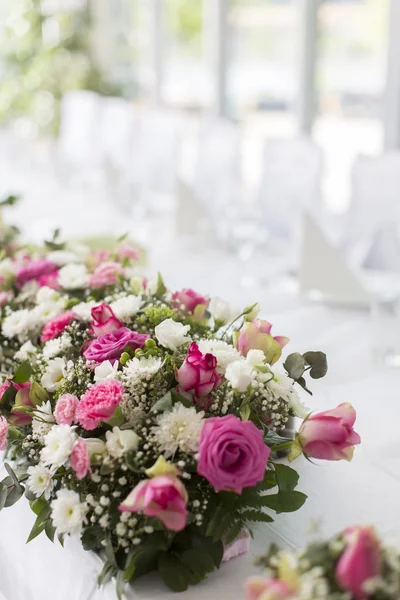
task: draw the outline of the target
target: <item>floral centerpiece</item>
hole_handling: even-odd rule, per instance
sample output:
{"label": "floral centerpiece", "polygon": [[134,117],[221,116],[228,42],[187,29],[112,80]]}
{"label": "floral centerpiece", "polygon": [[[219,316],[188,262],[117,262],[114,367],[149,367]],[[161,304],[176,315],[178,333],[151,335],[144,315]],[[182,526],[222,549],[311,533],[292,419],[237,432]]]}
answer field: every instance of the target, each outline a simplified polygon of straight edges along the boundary
{"label": "floral centerpiece", "polygon": [[246,600],[398,600],[400,596],[400,553],[395,549],[384,544],[372,526],[354,526],[346,529],[329,540],[313,542],[303,549],[282,551],[272,546],[269,553],[257,562],[266,569],[266,576],[250,578],[246,583]]}
{"label": "floral centerpiece", "polygon": [[[13,358],[21,362],[0,389],[0,444],[14,465],[6,464],[9,475],[0,485],[0,507],[11,505],[25,493],[37,517],[28,540],[44,531],[51,540],[79,533],[84,549],[104,552],[105,564],[98,580],[103,583],[115,576],[120,597],[125,584],[156,568],[169,588],[181,592],[220,566],[225,551],[256,522],[272,522],[274,513],[297,511],[304,503],[307,495],[297,490],[299,476],[293,468],[276,460],[277,452],[287,448],[291,461],[299,455],[330,460],[350,460],[359,436],[354,432],[355,412],[348,403],[312,417],[300,400],[299,391],[308,390],[306,376],[316,380],[327,373],[326,357],[322,352],[293,353],[282,359],[288,338],[272,335],[272,325],[258,317],[259,305],[250,306],[234,316],[228,304],[218,298],[210,299],[189,289],[171,294],[160,276],[151,282],[112,271],[113,281],[103,263],[90,275],[81,265],[69,264],[57,269],[57,290],[47,285],[36,290],[31,307],[14,310],[13,304],[5,306],[1,329],[2,339],[21,347]],[[304,419],[294,439],[279,436],[290,416]],[[53,284],[52,272],[43,274]]]}

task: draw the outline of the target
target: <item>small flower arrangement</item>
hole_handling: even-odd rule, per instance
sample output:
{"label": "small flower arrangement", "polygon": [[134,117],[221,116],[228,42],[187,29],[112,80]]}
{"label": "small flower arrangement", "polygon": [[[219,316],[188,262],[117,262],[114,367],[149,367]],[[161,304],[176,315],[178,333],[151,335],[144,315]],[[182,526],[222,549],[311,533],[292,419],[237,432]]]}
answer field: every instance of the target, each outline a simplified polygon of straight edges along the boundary
{"label": "small flower arrangement", "polygon": [[279,551],[277,547],[272,547],[266,557],[259,559],[258,564],[266,569],[266,575],[262,577],[252,577],[246,583],[246,600],[398,600],[400,596],[400,552],[384,544],[372,526],[357,526],[348,528],[328,541],[315,541],[302,550]]}
{"label": "small flower arrangement", "polygon": [[[234,553],[232,544],[241,539],[240,552],[246,549],[246,532],[254,522],[272,522],[272,514],[299,510],[307,496],[297,490],[298,472],[276,459],[278,451],[288,450],[291,461],[299,455],[330,460],[350,460],[359,438],[353,427],[357,415],[349,403],[313,416],[302,404],[299,392],[308,391],[306,376],[316,380],[327,373],[326,357],[322,352],[293,353],[282,359],[288,338],[272,335],[272,325],[258,317],[259,305],[249,306],[236,316],[221,298],[210,299],[189,289],[171,294],[160,276],[150,282],[113,268],[112,272],[102,264],[90,274],[84,265],[70,263],[56,270],[57,289],[48,286],[39,287],[16,312],[8,304],[1,326],[2,338],[21,345],[14,358],[20,365],[8,375],[0,391],[0,443],[15,467],[6,464],[9,475],[0,485],[0,506],[10,506],[25,493],[37,517],[29,541],[44,531],[51,540],[79,533],[84,549],[103,552],[106,561],[98,582],[103,583],[116,577],[118,596],[122,595],[125,583],[157,569],[168,587],[179,592],[200,581]],[[32,262],[22,271],[25,282],[53,273]],[[291,416],[304,419],[294,440],[280,435]]]}

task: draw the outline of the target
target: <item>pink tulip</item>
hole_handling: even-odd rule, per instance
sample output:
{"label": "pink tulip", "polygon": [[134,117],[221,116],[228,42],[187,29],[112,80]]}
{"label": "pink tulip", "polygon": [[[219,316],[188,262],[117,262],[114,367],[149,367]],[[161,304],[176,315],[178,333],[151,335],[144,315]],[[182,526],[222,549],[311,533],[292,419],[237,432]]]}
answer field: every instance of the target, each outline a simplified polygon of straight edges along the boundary
{"label": "pink tulip", "polygon": [[281,348],[285,347],[289,341],[289,338],[282,336],[271,337],[272,324],[267,321],[259,319],[256,319],[252,322],[245,322],[241,330],[236,338],[236,347],[245,357],[251,349],[258,349],[263,351],[267,355],[271,347],[273,341],[277,342]]}
{"label": "pink tulip", "polygon": [[253,577],[248,579],[245,585],[246,596],[246,600],[285,600],[293,597],[292,591],[285,582],[276,579],[265,577]]}
{"label": "pink tulip", "polygon": [[[197,306],[204,306],[204,310],[208,305],[208,299],[197,292],[190,288],[186,288],[179,291],[175,292],[172,297],[174,303],[177,307],[186,311],[187,313],[192,314],[194,313]],[[203,316],[204,312],[203,310],[203,315],[198,315],[199,319]]]}
{"label": "pink tulip", "polygon": [[350,403],[342,403],[335,409],[326,411],[313,415],[304,421],[299,430],[298,437],[299,442],[305,455],[312,458],[330,460],[351,460],[353,455],[355,445],[360,443],[360,436],[352,429],[356,419],[356,412]]}
{"label": "pink tulip", "polygon": [[[30,397],[30,381],[25,383],[20,384],[12,383],[13,387],[17,390],[17,394],[15,402],[19,406],[29,406],[33,407]],[[9,418],[9,423],[15,426],[22,426],[31,423],[32,417],[15,409],[11,411]],[[10,386],[11,384],[9,380],[6,380],[5,383],[0,386],[0,400],[5,392]]]}
{"label": "pink tulip", "polygon": [[374,577],[379,576],[381,571],[380,558],[380,545],[374,530],[372,527],[360,527],[347,528],[344,533],[344,538],[346,547],[338,562],[336,569],[336,578],[340,586],[343,590],[351,592],[352,596],[357,600],[365,600],[368,596],[364,589],[365,582]]}
{"label": "pink tulip", "polygon": [[217,360],[215,356],[209,353],[203,355],[194,341],[189,347],[187,356],[184,362],[180,368],[176,373],[176,377],[179,383],[180,391],[192,394],[195,399],[204,398],[210,394],[213,390],[219,386],[222,380],[217,370]]}
{"label": "pink tulip", "polygon": [[123,323],[116,317],[113,311],[109,305],[103,303],[98,306],[93,308],[91,312],[92,318],[91,325],[96,337],[110,333],[114,332],[123,327]]}
{"label": "pink tulip", "polygon": [[184,485],[175,477],[167,475],[161,475],[148,480],[143,481],[138,484],[119,507],[119,511],[134,512],[142,512],[145,516],[154,517],[161,521],[168,530],[175,531],[180,531],[185,529],[188,512],[186,508],[188,498]]}

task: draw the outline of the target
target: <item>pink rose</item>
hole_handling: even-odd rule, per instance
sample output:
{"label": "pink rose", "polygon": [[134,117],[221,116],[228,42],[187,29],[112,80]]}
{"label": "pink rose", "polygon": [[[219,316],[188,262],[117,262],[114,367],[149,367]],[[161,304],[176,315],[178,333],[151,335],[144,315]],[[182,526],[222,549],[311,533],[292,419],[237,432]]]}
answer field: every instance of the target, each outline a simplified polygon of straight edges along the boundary
{"label": "pink rose", "polygon": [[73,311],[67,311],[57,316],[50,321],[44,326],[40,339],[43,343],[47,341],[55,338],[59,336],[65,329],[76,317]]}
{"label": "pink rose", "polygon": [[365,582],[372,578],[379,576],[381,572],[380,557],[380,545],[374,530],[372,527],[360,527],[347,528],[344,533],[344,538],[346,547],[336,566],[336,578],[340,586],[343,590],[351,592],[352,597],[358,600],[364,600],[369,596],[364,589]]}
{"label": "pink rose", "polygon": [[267,357],[269,352],[274,341],[278,343],[281,349],[289,342],[289,338],[282,336],[271,337],[272,325],[267,321],[259,319],[256,319],[252,322],[245,322],[239,333],[237,334],[235,340],[237,348],[245,357],[251,349],[257,349],[262,350]]}
{"label": "pink rose", "polygon": [[128,346],[134,350],[143,347],[146,341],[150,336],[147,334],[140,334],[125,327],[122,327],[114,332],[103,335],[92,341],[87,349],[83,353],[87,361],[100,363],[106,360],[119,359],[124,349]]}
{"label": "pink rose", "polygon": [[59,425],[63,424],[70,425],[75,421],[75,415],[78,404],[79,401],[77,397],[71,394],[63,394],[58,400],[54,412],[54,416],[56,421]]}
{"label": "pink rose", "polygon": [[44,259],[37,260],[33,260],[26,265],[22,267],[17,271],[16,276],[17,280],[21,283],[25,283],[33,279],[38,279],[40,276],[52,273],[57,270],[57,265],[51,261]]}
{"label": "pink rose", "polygon": [[93,267],[97,267],[106,262],[110,261],[112,255],[110,251],[108,250],[96,250],[92,252],[91,252],[88,258],[90,264],[95,266]]}
{"label": "pink rose", "polygon": [[1,307],[7,304],[13,297],[13,293],[10,291],[2,291],[4,292],[0,292],[0,307]]}
{"label": "pink rose", "polygon": [[118,283],[119,279],[118,275],[126,276],[122,267],[118,263],[110,262],[108,263],[104,263],[97,267],[94,273],[90,276],[89,283],[90,288],[97,289],[112,285]]}
{"label": "pink rose", "polygon": [[223,490],[235,491],[240,494],[243,488],[255,486],[258,482],[263,480],[270,452],[270,448],[264,444],[262,431],[250,421],[243,422],[234,415],[210,418],[206,420],[201,432],[199,450],[198,473],[207,479],[213,486],[217,492]]}
{"label": "pink rose", "polygon": [[82,480],[90,471],[90,459],[87,448],[86,444],[83,438],[79,438],[75,444],[70,457],[70,461],[71,467],[75,472],[77,479]]}
{"label": "pink rose", "polygon": [[119,246],[116,248],[116,253],[119,260],[123,259],[127,259],[135,261],[139,260],[140,256],[140,250],[137,248],[128,244],[124,244]]}
{"label": "pink rose", "polygon": [[350,403],[342,403],[337,408],[313,415],[304,421],[299,430],[297,438],[305,455],[312,458],[330,460],[340,460],[344,459],[350,461],[353,455],[355,445],[360,443],[360,436],[352,429],[356,419],[356,412]]}
{"label": "pink rose", "polygon": [[106,380],[93,385],[81,398],[76,411],[76,418],[85,430],[94,430],[103,421],[109,420],[114,414],[117,407],[121,401],[124,391],[124,387],[119,381],[113,380]]}
{"label": "pink rose", "polygon": [[[208,304],[208,299],[190,288],[185,288],[184,290],[178,291],[174,293],[172,299],[176,306],[181,309],[185,310],[188,314],[193,314],[197,306],[204,306],[204,311]],[[199,315],[200,319],[203,315]]]}
{"label": "pink rose", "polygon": [[2,451],[6,450],[7,444],[8,428],[8,424],[7,420],[4,416],[0,416],[0,451]]}
{"label": "pink rose", "polygon": [[92,318],[91,326],[96,336],[98,337],[102,335],[114,332],[123,327],[123,323],[118,320],[110,306],[104,303],[98,306],[93,308],[91,312]]}
{"label": "pink rose", "polygon": [[246,596],[246,600],[284,600],[293,598],[293,593],[286,583],[277,579],[265,577],[253,577],[248,579],[245,585]]}
{"label": "pink rose", "polygon": [[38,279],[38,282],[41,287],[48,287],[55,290],[59,290],[60,288],[59,282],[58,279],[58,271],[55,271],[48,274],[41,275]]}
{"label": "pink rose", "polygon": [[187,494],[184,485],[175,477],[167,475],[162,475],[140,482],[132,491],[120,506],[119,511],[136,512],[143,512],[144,516],[155,517],[161,521],[168,530],[175,531],[180,531],[185,528],[188,512],[186,508],[187,502]]}
{"label": "pink rose", "polygon": [[[13,382],[13,386],[17,391],[17,395],[14,403],[18,406],[29,406],[33,407],[30,397],[30,382],[19,384]],[[22,426],[31,423],[32,417],[15,409],[11,411],[8,421],[11,425],[18,426]],[[7,389],[10,387],[11,383],[8,379],[0,387],[0,401]]]}
{"label": "pink rose", "polygon": [[219,386],[222,380],[217,370],[217,360],[215,356],[209,353],[203,355],[194,341],[189,347],[187,356],[180,369],[176,371],[176,376],[181,392],[186,392],[192,394],[197,399],[204,398],[210,394],[213,390]]}

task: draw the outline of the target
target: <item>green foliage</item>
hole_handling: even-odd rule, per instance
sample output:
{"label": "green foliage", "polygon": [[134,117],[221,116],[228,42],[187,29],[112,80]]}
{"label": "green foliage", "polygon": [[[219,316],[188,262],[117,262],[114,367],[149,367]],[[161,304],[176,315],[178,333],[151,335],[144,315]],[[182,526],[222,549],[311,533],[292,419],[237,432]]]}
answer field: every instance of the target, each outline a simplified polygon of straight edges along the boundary
{"label": "green foliage", "polygon": [[32,368],[29,362],[30,361],[24,361],[18,368],[16,372],[14,373],[13,380],[15,383],[20,384],[28,382],[32,374]]}
{"label": "green foliage", "polygon": [[21,483],[26,477],[23,475],[18,479],[17,475],[8,463],[5,463],[4,465],[8,474],[0,483],[0,510],[14,505],[23,495],[25,491],[25,487]]}
{"label": "green foliage", "polygon": [[328,368],[326,355],[322,352],[318,351],[311,351],[303,354],[295,353],[290,354],[286,359],[284,366],[289,376],[295,381],[306,391],[311,394],[310,390],[308,390],[304,376],[305,372],[309,372],[311,379],[318,379],[322,378],[326,375]]}

